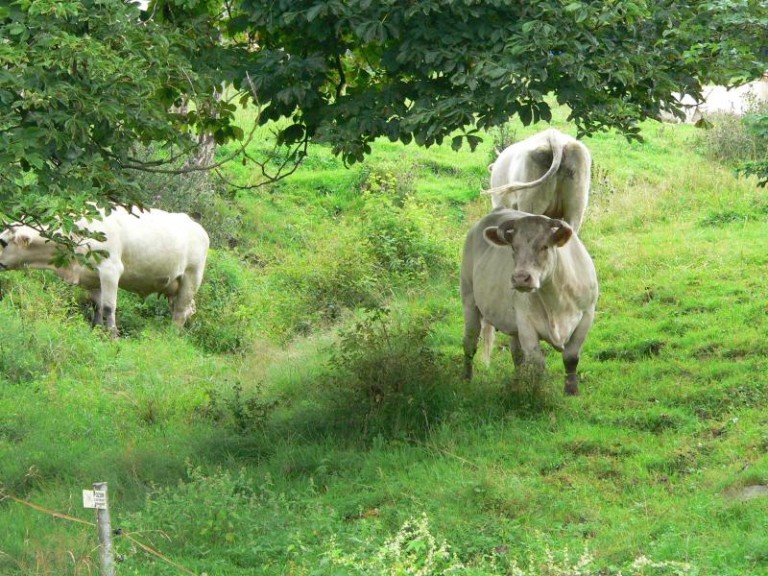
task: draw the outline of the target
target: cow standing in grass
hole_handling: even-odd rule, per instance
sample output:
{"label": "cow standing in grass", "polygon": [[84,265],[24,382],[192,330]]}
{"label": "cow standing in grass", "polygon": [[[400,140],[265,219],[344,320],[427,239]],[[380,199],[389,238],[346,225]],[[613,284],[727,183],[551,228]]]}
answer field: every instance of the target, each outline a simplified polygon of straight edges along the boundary
{"label": "cow standing in grass", "polygon": [[[561,220],[498,207],[474,225],[468,233],[464,246],[460,283],[465,325],[463,341],[466,379],[472,379],[474,357],[483,322],[511,336],[512,358],[517,369],[527,366],[543,371],[545,359],[539,343],[544,340],[561,352],[566,373],[565,392],[572,395],[578,394],[578,366],[581,349],[594,318],[598,292],[597,276],[592,259],[570,225]],[[485,357],[488,362],[494,331],[485,332]]]}
{"label": "cow standing in grass", "polygon": [[81,221],[78,225],[101,235],[101,239],[85,238],[78,244],[77,252],[84,254],[90,251],[100,251],[104,256],[91,267],[75,262],[59,268],[52,263],[57,251],[57,245],[41,235],[38,230],[22,225],[11,226],[0,234],[0,270],[11,270],[27,268],[50,269],[67,282],[80,285],[87,290],[95,306],[93,325],[103,324],[113,335],[117,335],[115,316],[118,287],[145,297],[153,292],[167,296],[171,304],[173,320],[180,327],[195,311],[194,297],[202,281],[209,247],[209,238],[205,230],[187,215],[162,211],[116,208],[101,220]]}

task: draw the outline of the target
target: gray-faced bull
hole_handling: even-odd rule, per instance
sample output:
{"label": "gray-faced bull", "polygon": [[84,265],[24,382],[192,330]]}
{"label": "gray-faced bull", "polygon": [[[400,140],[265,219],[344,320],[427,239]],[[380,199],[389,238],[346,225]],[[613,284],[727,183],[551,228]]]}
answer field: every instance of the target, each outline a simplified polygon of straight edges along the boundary
{"label": "gray-faced bull", "polygon": [[465,323],[464,337],[465,377],[472,379],[474,357],[481,330],[485,341],[485,357],[489,359],[495,328],[511,336],[511,350],[516,369],[526,365],[544,370],[544,357],[539,341],[545,341],[561,352],[566,373],[565,393],[578,394],[577,368],[581,349],[593,321],[598,294],[598,284],[593,262],[584,246],[568,224],[560,220],[498,207],[474,225],[469,232],[464,247],[460,281]]}

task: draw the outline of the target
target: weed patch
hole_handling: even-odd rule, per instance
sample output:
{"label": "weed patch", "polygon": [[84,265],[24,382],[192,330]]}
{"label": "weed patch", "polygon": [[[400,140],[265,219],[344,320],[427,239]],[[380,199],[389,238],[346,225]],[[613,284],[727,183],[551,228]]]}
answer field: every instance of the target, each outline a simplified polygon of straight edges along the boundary
{"label": "weed patch", "polygon": [[348,423],[361,437],[369,439],[378,435],[386,437],[422,437],[441,420],[450,404],[450,392],[445,388],[450,379],[446,371],[446,361],[430,347],[429,339],[435,318],[430,316],[396,317],[387,308],[373,308],[363,313],[353,326],[342,331],[338,343],[331,353],[328,381],[331,393],[346,400],[344,406],[339,408],[339,415],[349,419]]}
{"label": "weed patch", "polygon": [[239,381],[226,390],[222,390],[222,386],[208,388],[208,402],[197,411],[205,417],[220,425],[228,425],[238,434],[250,434],[265,431],[269,418],[278,403],[273,400],[265,400],[262,391],[262,384],[257,382],[249,386],[248,392]]}

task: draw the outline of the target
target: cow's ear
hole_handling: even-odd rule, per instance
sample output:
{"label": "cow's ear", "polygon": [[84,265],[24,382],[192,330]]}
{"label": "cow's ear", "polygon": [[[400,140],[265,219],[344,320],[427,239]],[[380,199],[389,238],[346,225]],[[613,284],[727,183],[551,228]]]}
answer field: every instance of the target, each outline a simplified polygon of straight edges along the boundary
{"label": "cow's ear", "polygon": [[557,221],[557,225],[552,227],[552,241],[554,245],[561,247],[565,245],[570,239],[573,233],[572,228],[566,223],[562,221]]}
{"label": "cow's ear", "polygon": [[28,248],[31,243],[32,239],[31,235],[27,231],[23,230],[17,230],[14,235],[13,241],[22,248]]}
{"label": "cow's ear", "polygon": [[498,246],[506,246],[510,244],[504,235],[499,228],[500,227],[492,226],[484,229],[484,236],[487,241],[493,245]]}

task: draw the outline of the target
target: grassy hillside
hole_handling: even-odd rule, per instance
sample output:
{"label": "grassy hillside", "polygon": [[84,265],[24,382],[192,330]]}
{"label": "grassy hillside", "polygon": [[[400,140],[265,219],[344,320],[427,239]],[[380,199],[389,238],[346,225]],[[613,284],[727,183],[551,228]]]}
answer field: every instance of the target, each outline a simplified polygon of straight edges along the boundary
{"label": "grassy hillside", "polygon": [[[548,353],[549,378],[538,387],[514,378],[509,355],[497,350],[490,368],[477,361],[475,381],[462,382],[461,319],[457,274],[463,235],[491,204],[480,194],[499,134],[489,134],[477,152],[378,143],[369,162],[348,169],[319,146],[296,175],[274,186],[218,197],[209,182],[147,183],[148,193],[199,213],[215,239],[208,272],[198,300],[198,314],[182,334],[171,328],[165,302],[121,293],[117,318],[124,337],[115,341],[87,327],[78,291],[45,273],[4,274],[0,280],[0,575],[98,574],[97,537],[92,512],[81,508],[81,491],[96,481],[109,482],[120,574],[292,575],[465,574],[473,575],[768,574],[767,512],[768,440],[766,233],[768,229],[768,196],[751,181],[734,179],[728,166],[706,159],[702,133],[691,127],[648,123],[642,145],[605,133],[586,140],[594,159],[591,201],[581,235],[596,262],[601,288],[597,319],[583,351],[581,396],[563,397],[560,355]],[[227,177],[247,186],[254,176],[234,166]],[[510,126],[516,140],[541,129]],[[573,134],[561,118],[554,126]]]}

